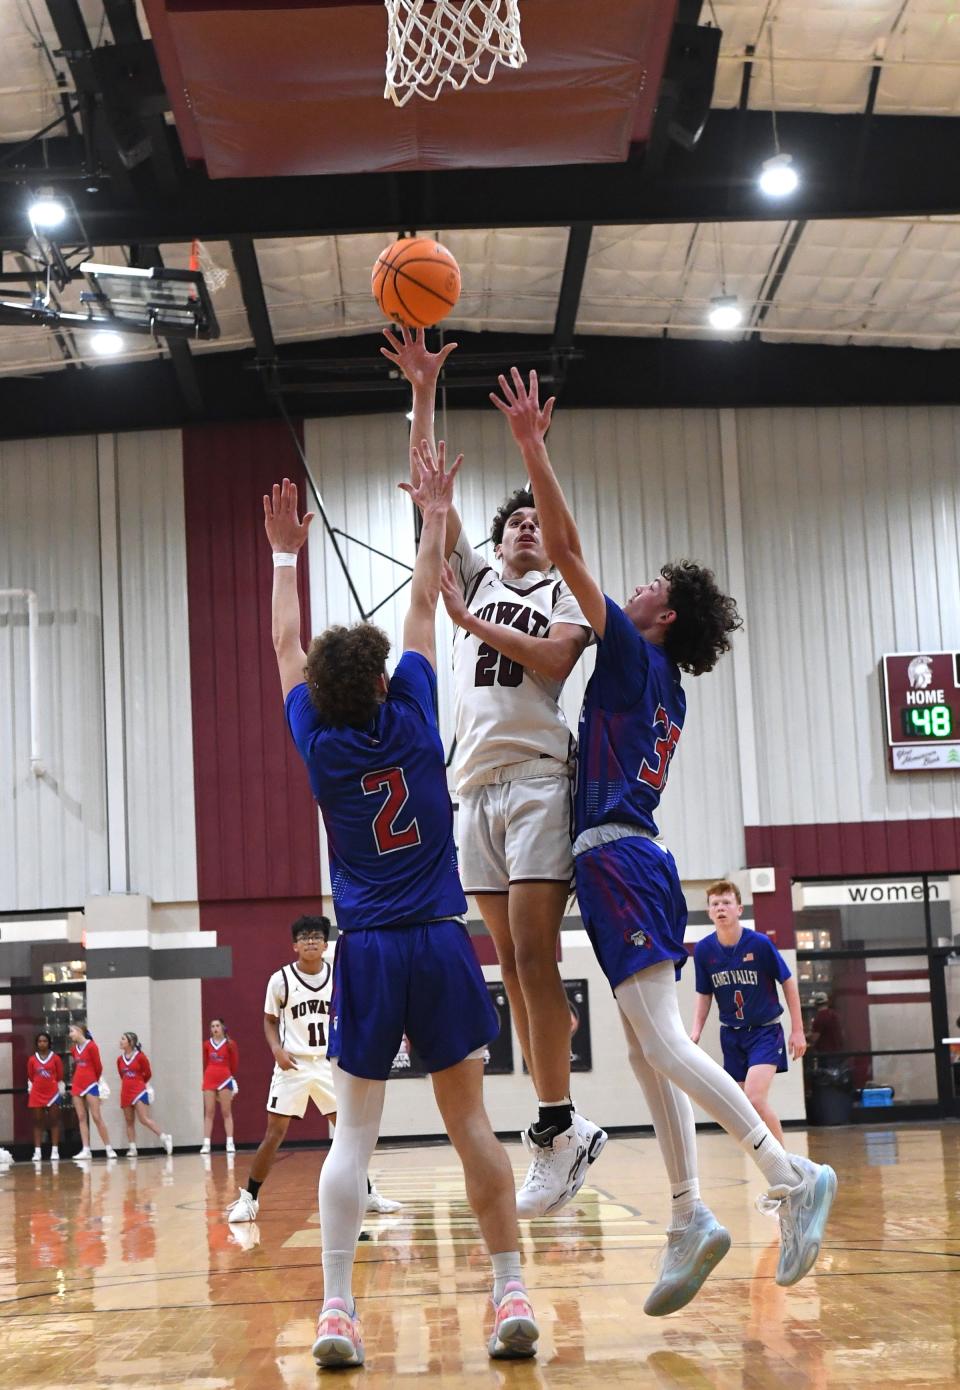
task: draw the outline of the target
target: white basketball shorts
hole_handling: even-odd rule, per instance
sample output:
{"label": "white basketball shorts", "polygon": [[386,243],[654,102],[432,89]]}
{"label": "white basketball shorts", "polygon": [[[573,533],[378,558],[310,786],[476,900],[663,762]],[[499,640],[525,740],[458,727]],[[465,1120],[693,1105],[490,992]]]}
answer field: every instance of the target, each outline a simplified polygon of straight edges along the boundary
{"label": "white basketball shorts", "polygon": [[334,1090],[332,1067],[326,1057],[310,1057],[298,1056],[293,1059],[298,1063],[296,1069],[282,1070],[275,1066],[268,1093],[266,1108],[268,1112],[290,1117],[302,1118],[311,1099],[323,1116],[336,1112],[337,1104]]}
{"label": "white basketball shorts", "polygon": [[458,826],[460,873],[466,893],[505,892],[511,883],[547,880],[569,882],[573,875],[572,840],[572,784],[569,775],[519,777],[469,788],[460,794]]}

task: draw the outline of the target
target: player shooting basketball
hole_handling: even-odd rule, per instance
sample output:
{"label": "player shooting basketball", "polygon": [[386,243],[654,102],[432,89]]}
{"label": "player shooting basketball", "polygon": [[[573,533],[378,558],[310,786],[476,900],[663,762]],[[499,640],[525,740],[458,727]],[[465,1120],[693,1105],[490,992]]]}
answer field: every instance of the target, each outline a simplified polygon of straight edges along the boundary
{"label": "player shooting basketball", "polygon": [[631,1064],[647,1100],[672,1186],[672,1218],[660,1278],[645,1303],[646,1313],[660,1316],[686,1305],[730,1246],[729,1235],[700,1200],[692,1097],[758,1165],[770,1185],[761,1209],[779,1213],[782,1244],[776,1282],[790,1286],[810,1271],[817,1257],[837,1182],[833,1169],[787,1153],[735,1082],[686,1035],[678,1008],[674,971],[687,961],[684,939],[687,911],[675,862],[659,836],[654,817],[683,726],[686,706],[680,669],[699,676],[713,668],[740,622],[733,599],[719,591],[712,572],[687,561],[665,566],[652,582],[638,585],[622,607],[604,594],[585,563],[577,528],[551,464],[544,442],[555,401],[539,404],[536,372],[527,389],[516,367],[510,379],[499,376],[501,395],[490,398],[507,418],[529,474],[547,549],[596,633],[599,655],[585,694],[580,723],[574,847],[577,890],[584,925],[619,1005]]}
{"label": "player shooting basketball", "polygon": [[[570,1094],[569,1011],[557,964],[556,946],[573,873],[570,830],[573,739],[558,703],[562,686],[587,645],[590,628],[569,588],[554,575],[531,494],[523,488],[506,500],[493,519],[491,535],[502,570],[498,573],[468,541],[457,511],[449,509],[444,550],[449,566],[443,601],[458,628],[453,653],[457,745],[454,771],[459,801],[459,852],[464,890],[473,896],[494,943],[523,1053],[539,1098],[539,1118],[521,1136],[533,1159],[516,1201],[520,1217],[538,1217],[556,1212],[575,1195],[606,1142],[605,1131],[574,1112]],[[423,335],[402,330],[402,341],[385,329],[390,347],[380,351],[402,371],[413,388],[412,441],[432,438],[438,372],[456,344],[429,353]]]}

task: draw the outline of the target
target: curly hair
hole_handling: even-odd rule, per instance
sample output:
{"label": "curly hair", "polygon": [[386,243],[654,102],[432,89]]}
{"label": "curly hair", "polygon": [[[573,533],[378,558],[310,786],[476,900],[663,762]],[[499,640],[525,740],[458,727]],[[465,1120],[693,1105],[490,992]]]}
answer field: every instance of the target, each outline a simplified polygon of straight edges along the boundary
{"label": "curly hair", "polygon": [[664,566],[660,572],[670,585],[669,604],[676,612],[676,618],[667,630],[663,649],[680,668],[696,676],[711,671],[721,655],[731,649],[730,635],[743,625],[733,598],[721,592],[712,571],[691,561],[683,560]]}
{"label": "curly hair", "polygon": [[521,508],[534,508],[536,504],[530,487],[520,487],[507,497],[496,512],[491,524],[491,539],[495,546],[501,544],[506,523],[510,515]]}
{"label": "curly hair", "polygon": [[390,649],[390,640],[383,630],[371,623],[359,623],[349,628],[341,625],[332,626],[312,641],[307,657],[305,676],[311,700],[323,724],[332,727],[364,727],[373,719],[379,703],[377,681],[383,675],[386,659]]}

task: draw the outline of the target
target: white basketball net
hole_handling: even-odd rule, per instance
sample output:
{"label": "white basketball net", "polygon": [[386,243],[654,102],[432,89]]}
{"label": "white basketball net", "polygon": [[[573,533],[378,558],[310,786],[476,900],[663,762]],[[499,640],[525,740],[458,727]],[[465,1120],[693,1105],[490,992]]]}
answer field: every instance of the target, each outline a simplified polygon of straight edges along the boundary
{"label": "white basketball net", "polygon": [[385,98],[390,97],[396,106],[402,106],[415,94],[434,102],[446,84],[460,91],[471,78],[483,83],[490,82],[498,62],[517,70],[527,61],[520,37],[519,0],[385,0],[388,19]]}
{"label": "white basketball net", "polygon": [[229,277],[229,271],[215,262],[206,245],[195,239],[191,248],[190,264],[192,269],[198,269],[202,272],[208,291],[212,294],[216,293],[223,288]]}

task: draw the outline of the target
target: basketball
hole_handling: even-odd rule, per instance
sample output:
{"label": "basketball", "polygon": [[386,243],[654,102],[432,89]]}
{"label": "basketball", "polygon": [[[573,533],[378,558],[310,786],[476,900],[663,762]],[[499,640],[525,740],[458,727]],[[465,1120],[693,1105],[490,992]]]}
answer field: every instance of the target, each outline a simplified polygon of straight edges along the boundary
{"label": "basketball", "polygon": [[372,291],[382,313],[390,320],[412,329],[432,326],[446,317],[455,306],[460,295],[461,281],[459,266],[449,250],[433,239],[422,237],[407,237],[395,241],[378,256],[372,275]]}

